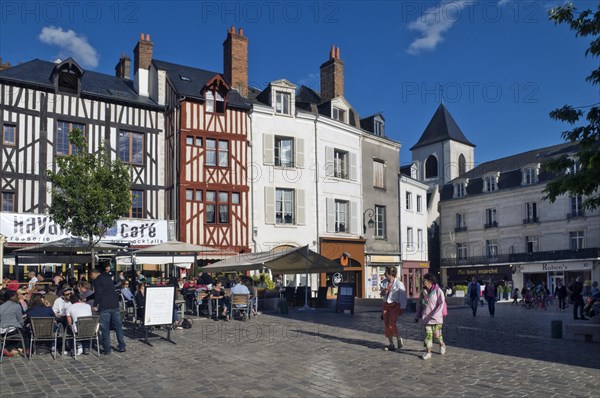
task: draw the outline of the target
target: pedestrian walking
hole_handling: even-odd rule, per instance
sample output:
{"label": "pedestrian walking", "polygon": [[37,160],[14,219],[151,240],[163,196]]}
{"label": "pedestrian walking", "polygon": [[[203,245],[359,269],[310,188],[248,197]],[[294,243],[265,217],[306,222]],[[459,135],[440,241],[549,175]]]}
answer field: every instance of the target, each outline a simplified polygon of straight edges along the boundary
{"label": "pedestrian walking", "polygon": [[414,322],[421,322],[425,328],[425,337],[424,344],[426,348],[426,352],[422,356],[423,361],[432,358],[432,348],[434,339],[440,344],[440,355],[446,355],[446,346],[443,340],[442,330],[443,328],[443,318],[446,312],[446,306],[444,294],[438,286],[436,277],[430,273],[426,273],[423,278],[423,287],[417,307],[417,316]]}
{"label": "pedestrian walking", "polygon": [[467,287],[467,291],[471,306],[472,310],[473,317],[476,317],[479,300],[480,295],[481,285],[477,281],[477,277],[473,276]]}
{"label": "pedestrian walking", "polygon": [[118,341],[117,352],[126,352],[126,345],[124,339],[118,299],[114,287],[113,281],[109,274],[99,269],[94,269],[91,274],[92,282],[94,289],[94,310],[98,312],[100,316],[100,329],[102,336],[103,353],[106,355],[111,354],[110,333],[111,328],[115,330]]}
{"label": "pedestrian walking", "polygon": [[385,275],[387,279],[387,283],[384,282],[384,286],[382,290],[383,302],[383,311],[384,333],[390,343],[384,349],[390,351],[396,351],[393,340],[394,336],[399,350],[403,347],[403,341],[399,333],[397,326],[397,318],[403,313],[407,303],[407,296],[405,286],[397,277],[397,267],[386,267]]}
{"label": "pedestrian walking", "polygon": [[[583,284],[581,281],[582,277],[577,277],[575,281],[568,287],[571,292],[571,298],[574,304],[573,312],[573,316],[575,320],[586,320],[589,318],[584,317],[583,311],[584,303],[582,295],[583,289]],[[577,315],[579,308],[579,318]]]}
{"label": "pedestrian walking", "polygon": [[562,281],[559,280],[557,283],[557,286],[554,293],[554,297],[558,298],[558,306],[561,311],[565,311],[566,305],[567,289],[565,285],[563,285]]}
{"label": "pedestrian walking", "polygon": [[490,278],[485,286],[484,291],[484,297],[488,304],[488,307],[491,318],[495,316],[495,309],[496,295],[497,297],[496,291],[496,287],[491,278]]}

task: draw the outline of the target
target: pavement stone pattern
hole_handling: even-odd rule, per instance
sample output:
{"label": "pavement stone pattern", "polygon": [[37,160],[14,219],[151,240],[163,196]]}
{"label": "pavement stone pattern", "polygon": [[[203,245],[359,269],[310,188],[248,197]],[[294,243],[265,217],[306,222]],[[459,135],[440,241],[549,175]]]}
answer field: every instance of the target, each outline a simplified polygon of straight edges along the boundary
{"label": "pavement stone pattern", "polygon": [[[475,319],[467,307],[451,307],[445,320],[444,337],[449,351],[442,357],[435,343],[433,359],[425,361],[420,358],[423,348],[423,331],[420,325],[413,322],[414,313],[407,312],[399,318],[398,324],[406,347],[398,352],[385,352],[382,320],[377,307],[359,307],[354,313],[335,314],[331,308],[304,312],[291,309],[287,316],[273,313],[263,314],[246,322],[236,321],[225,322],[193,317],[193,329],[172,331],[172,338],[177,344],[154,338],[151,347],[139,341],[142,335],[126,328],[127,352],[101,356],[58,357],[55,361],[50,354],[35,355],[31,361],[21,357],[5,358],[0,367],[0,397],[159,397],[183,396],[240,397],[286,396],[317,397],[432,397],[598,397],[600,382],[600,344],[550,337],[550,321],[575,322],[570,311],[526,309],[503,302],[496,305],[496,317],[490,318],[486,307],[480,307]],[[166,335],[165,331],[156,331],[157,335]]]}

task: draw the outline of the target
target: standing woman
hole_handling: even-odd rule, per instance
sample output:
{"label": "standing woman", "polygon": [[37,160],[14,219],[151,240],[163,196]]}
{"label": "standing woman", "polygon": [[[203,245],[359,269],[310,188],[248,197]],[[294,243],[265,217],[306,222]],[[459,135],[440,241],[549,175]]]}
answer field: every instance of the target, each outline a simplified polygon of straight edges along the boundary
{"label": "standing woman", "polygon": [[407,296],[404,284],[397,278],[397,271],[396,267],[386,267],[386,274],[387,282],[382,290],[383,300],[383,310],[384,332],[389,341],[389,345],[384,348],[389,351],[395,351],[393,337],[396,337],[397,343],[399,349],[403,348],[403,342],[396,324],[398,316],[403,313],[407,303]]}
{"label": "standing woman", "polygon": [[494,283],[491,278],[489,278],[487,284],[485,285],[484,292],[484,297],[488,304],[488,307],[491,318],[495,316],[496,289],[496,287]]}
{"label": "standing woman", "polygon": [[426,353],[422,355],[422,359],[426,360],[431,358],[432,347],[434,338],[440,345],[440,354],[443,355],[446,353],[446,346],[443,340],[442,332],[445,303],[445,297],[438,285],[436,277],[430,273],[426,273],[423,278],[423,284],[424,288],[421,293],[419,302],[417,306],[417,318],[415,318],[415,322],[421,321],[425,328],[426,335],[424,343],[426,349]]}

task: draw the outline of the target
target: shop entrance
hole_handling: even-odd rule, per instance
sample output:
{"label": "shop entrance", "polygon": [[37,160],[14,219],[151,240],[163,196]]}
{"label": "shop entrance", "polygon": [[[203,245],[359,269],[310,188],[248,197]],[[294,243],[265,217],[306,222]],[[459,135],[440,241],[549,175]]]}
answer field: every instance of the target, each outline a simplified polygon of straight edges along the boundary
{"label": "shop entrance", "polygon": [[563,285],[565,285],[564,274],[563,272],[551,272],[549,273],[548,282],[548,288],[551,294],[553,295],[559,282]]}

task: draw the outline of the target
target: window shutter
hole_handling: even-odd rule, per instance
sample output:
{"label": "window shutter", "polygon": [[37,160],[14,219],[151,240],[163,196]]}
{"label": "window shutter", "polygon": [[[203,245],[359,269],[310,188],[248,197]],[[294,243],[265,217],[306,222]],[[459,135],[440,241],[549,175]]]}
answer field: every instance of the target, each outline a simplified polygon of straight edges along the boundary
{"label": "window shutter", "polygon": [[325,173],[326,177],[333,177],[334,175],[334,171],[335,167],[334,162],[334,148],[330,147],[325,147]]}
{"label": "window shutter", "polygon": [[273,135],[265,134],[263,137],[263,163],[269,165],[273,165],[274,163],[274,137]]}
{"label": "window shutter", "polygon": [[326,206],[327,216],[327,220],[326,231],[330,233],[335,232],[335,200],[331,198],[327,198]]}
{"label": "window shutter", "polygon": [[272,187],[265,187],[265,224],[275,224],[275,189]]}
{"label": "window shutter", "polygon": [[351,211],[350,232],[353,234],[357,235],[359,234],[358,215],[358,203],[354,201],[350,202]]}
{"label": "window shutter", "polygon": [[350,155],[350,179],[354,181],[358,180],[357,179],[357,158],[356,153],[352,153],[348,154]]}
{"label": "window shutter", "polygon": [[305,219],[305,203],[304,190],[298,189],[295,191],[296,195],[296,215],[295,213],[296,220],[296,224],[299,225],[304,225],[306,224]]}
{"label": "window shutter", "polygon": [[298,168],[304,168],[304,139],[298,138],[297,137],[295,147],[296,151],[295,156],[295,167]]}

